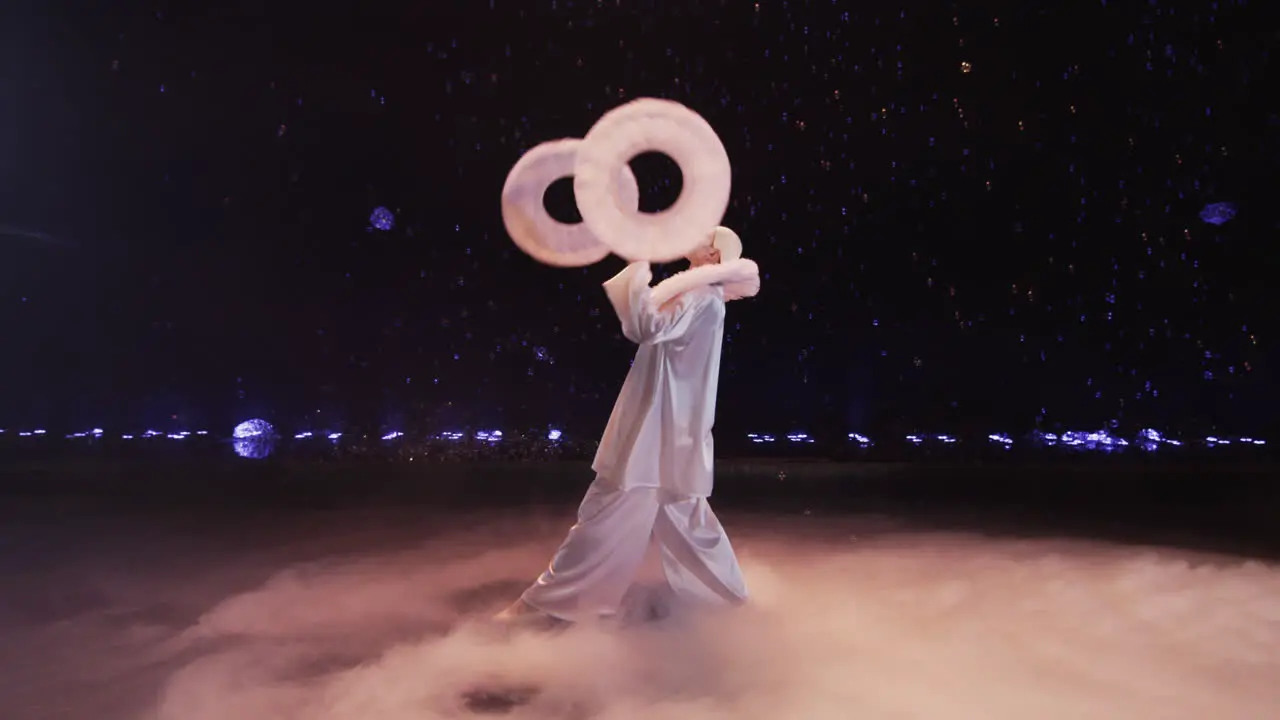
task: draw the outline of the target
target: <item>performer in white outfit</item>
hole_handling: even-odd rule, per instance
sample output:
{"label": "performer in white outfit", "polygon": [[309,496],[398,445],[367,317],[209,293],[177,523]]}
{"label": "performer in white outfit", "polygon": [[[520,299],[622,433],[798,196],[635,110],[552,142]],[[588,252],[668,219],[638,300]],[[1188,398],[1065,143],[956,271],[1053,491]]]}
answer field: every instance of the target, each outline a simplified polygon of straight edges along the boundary
{"label": "performer in white outfit", "polygon": [[704,604],[739,604],[747,598],[747,590],[731,543],[707,501],[713,490],[713,428],[714,421],[726,301],[755,295],[759,288],[758,267],[741,256],[741,242],[731,230],[718,227],[707,244],[689,255],[690,268],[651,288],[649,262],[635,262],[603,285],[621,323],[624,336],[640,346],[601,440],[592,468],[598,474],[581,504],[576,522],[546,571],[515,604],[497,616],[503,621],[537,614],[573,622],[616,614],[652,543],[658,545],[666,578],[678,599]]}

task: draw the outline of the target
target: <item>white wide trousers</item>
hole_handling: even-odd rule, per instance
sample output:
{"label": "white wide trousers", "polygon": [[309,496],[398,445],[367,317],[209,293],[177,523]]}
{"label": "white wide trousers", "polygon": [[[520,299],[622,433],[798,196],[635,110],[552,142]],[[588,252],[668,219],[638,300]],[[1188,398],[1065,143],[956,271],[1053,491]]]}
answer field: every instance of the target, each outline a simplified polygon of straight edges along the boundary
{"label": "white wide trousers", "polygon": [[613,489],[597,478],[580,504],[577,520],[548,568],[521,597],[531,608],[564,620],[577,621],[615,615],[641,567],[651,542],[659,547],[665,578],[678,600],[702,604],[741,604],[748,596],[738,562],[726,533],[705,498],[676,496],[657,488]]}

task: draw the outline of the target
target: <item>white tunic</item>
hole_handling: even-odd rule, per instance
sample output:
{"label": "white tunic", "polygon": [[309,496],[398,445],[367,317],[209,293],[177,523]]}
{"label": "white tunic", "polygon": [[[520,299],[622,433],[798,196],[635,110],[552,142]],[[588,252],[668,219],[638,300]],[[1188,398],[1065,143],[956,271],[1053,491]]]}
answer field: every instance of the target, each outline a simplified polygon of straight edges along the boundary
{"label": "white tunic", "polygon": [[652,276],[647,262],[633,263],[605,284],[605,290],[621,322],[624,337],[640,345],[610,417],[592,466],[601,480],[618,489],[660,488],[685,497],[708,497],[713,492],[713,432],[725,315],[725,292],[719,284],[701,284],[664,301],[659,288],[649,288]]}

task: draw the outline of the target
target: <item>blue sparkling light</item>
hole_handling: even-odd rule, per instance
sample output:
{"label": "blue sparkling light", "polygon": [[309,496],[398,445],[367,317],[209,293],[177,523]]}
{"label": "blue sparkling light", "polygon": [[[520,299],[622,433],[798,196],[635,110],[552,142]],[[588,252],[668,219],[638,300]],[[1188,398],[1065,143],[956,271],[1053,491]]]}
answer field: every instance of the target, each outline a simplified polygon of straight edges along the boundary
{"label": "blue sparkling light", "polygon": [[1143,450],[1150,452],[1157,450],[1163,444],[1178,446],[1183,445],[1180,441],[1167,438],[1161,433],[1154,429],[1147,428],[1140,431],[1138,436],[1137,443]]}
{"label": "blue sparkling light", "polygon": [[[1130,440],[1119,437],[1112,432],[1117,423],[1113,420],[1107,428],[1095,431],[1066,430],[1059,433],[1035,431],[1026,438],[1033,446],[1060,447],[1074,451],[1118,452],[1131,448],[1152,452],[1162,448],[1188,445],[1205,448],[1266,446],[1268,441],[1252,436],[1225,437],[1214,435],[1178,441],[1153,428],[1141,429]],[[280,437],[273,426],[265,420],[253,419],[236,425],[231,435],[236,452],[243,457],[260,458],[272,454]],[[141,433],[108,434],[101,427],[64,435],[68,439],[102,439],[110,436],[126,440],[153,439],[180,441],[210,434],[207,430],[170,432],[148,429]],[[490,429],[471,432],[448,431],[422,439],[431,440],[460,441],[469,438],[492,446],[506,439],[502,430]],[[956,436],[947,434],[914,433],[904,436],[907,441],[918,446],[929,444],[958,445],[967,442]],[[341,432],[297,430],[290,437],[301,440],[323,437],[335,443],[345,435]],[[985,435],[985,440],[1007,450],[1017,443],[1008,433],[994,432]],[[792,444],[816,444],[816,438],[804,432],[792,432],[781,437]],[[847,433],[847,439],[865,449],[875,445],[873,439],[861,433]],[[778,436],[762,433],[749,433],[745,436],[754,444],[777,443]],[[47,429],[13,431],[18,438],[47,437]],[[545,438],[548,442],[558,443],[565,437],[560,429],[548,428]],[[393,441],[408,437],[401,431],[390,431],[380,437],[384,441]]]}
{"label": "blue sparkling light", "polygon": [[[233,439],[245,439],[263,436],[268,436],[274,434],[274,427],[267,421],[260,419],[251,419],[240,423],[233,429]],[[148,430],[146,434],[155,434],[155,431]]]}
{"label": "blue sparkling light", "polygon": [[[249,459],[263,459],[271,455],[274,451],[276,436],[274,427],[267,421],[255,418],[242,422],[235,427],[232,434],[233,442],[233,449],[238,456]],[[143,437],[148,437],[161,434],[148,430]]]}

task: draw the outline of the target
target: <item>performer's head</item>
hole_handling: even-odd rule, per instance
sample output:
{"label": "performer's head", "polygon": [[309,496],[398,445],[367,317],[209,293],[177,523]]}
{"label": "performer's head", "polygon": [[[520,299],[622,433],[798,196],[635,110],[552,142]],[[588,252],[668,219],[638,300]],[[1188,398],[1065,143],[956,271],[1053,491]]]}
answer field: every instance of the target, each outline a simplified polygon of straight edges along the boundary
{"label": "performer's head", "polygon": [[712,265],[721,263],[721,255],[720,250],[713,245],[709,243],[699,247],[686,257],[689,262],[691,267],[699,267],[705,265]]}
{"label": "performer's head", "polygon": [[732,262],[742,257],[742,242],[735,232],[725,227],[716,227],[707,237],[706,242],[687,257],[692,267],[727,262]]}

